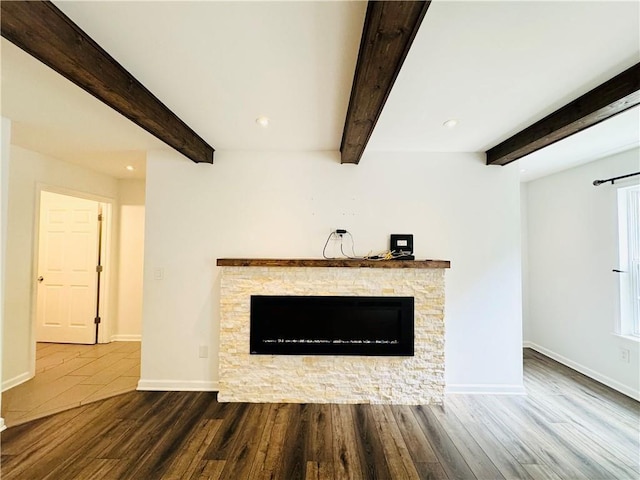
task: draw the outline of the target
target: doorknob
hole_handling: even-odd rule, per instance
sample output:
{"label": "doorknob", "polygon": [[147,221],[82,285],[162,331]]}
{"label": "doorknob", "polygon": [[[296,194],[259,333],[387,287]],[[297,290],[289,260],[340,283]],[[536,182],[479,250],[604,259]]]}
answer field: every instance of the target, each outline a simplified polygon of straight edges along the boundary
{"label": "doorknob", "polygon": [[37,280],[37,281],[41,283],[42,281],[43,283],[44,278],[43,276],[39,276]]}

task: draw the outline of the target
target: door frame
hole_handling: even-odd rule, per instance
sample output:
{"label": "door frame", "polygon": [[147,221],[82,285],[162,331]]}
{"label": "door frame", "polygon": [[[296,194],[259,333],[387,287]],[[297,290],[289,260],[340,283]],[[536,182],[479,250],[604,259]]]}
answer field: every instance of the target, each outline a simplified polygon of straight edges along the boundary
{"label": "door frame", "polygon": [[97,202],[101,204],[103,217],[101,251],[103,270],[101,274],[99,315],[101,319],[98,337],[98,343],[109,343],[111,336],[111,316],[113,295],[112,280],[118,278],[112,274],[115,266],[114,249],[115,243],[113,238],[115,225],[113,217],[115,210],[115,199],[58,186],[41,183],[37,183],[35,205],[32,272],[31,303],[30,362],[29,369],[30,379],[35,375],[36,363],[36,342],[37,300],[36,276],[38,271],[40,235],[40,222],[41,192],[45,191],[51,193],[69,196]]}

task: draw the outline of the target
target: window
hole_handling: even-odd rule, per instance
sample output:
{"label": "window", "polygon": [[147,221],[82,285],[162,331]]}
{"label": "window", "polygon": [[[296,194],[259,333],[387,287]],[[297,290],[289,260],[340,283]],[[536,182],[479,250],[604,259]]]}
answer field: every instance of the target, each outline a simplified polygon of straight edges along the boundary
{"label": "window", "polygon": [[620,290],[620,319],[619,334],[628,335],[640,337],[640,212],[640,186],[636,185],[631,187],[619,188],[618,193],[619,238]]}

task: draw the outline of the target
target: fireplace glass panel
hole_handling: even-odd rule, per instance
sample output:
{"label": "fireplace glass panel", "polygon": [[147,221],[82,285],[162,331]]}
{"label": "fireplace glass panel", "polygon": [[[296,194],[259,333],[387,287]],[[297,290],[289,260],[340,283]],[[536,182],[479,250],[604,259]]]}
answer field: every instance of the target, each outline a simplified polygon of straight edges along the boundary
{"label": "fireplace glass panel", "polygon": [[351,355],[412,356],[414,351],[414,297],[285,296],[251,296],[250,350],[251,354],[318,355]]}

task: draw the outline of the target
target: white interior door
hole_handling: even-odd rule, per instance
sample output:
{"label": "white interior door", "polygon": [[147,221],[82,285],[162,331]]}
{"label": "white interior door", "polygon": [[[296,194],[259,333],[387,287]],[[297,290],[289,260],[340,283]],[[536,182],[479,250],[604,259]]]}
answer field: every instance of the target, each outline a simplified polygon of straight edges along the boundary
{"label": "white interior door", "polygon": [[42,191],[41,196],[37,288],[36,341],[43,342],[74,343],[91,344],[95,343],[95,325],[97,294],[97,278],[98,238],[99,234],[98,217],[100,204],[94,201]]}

